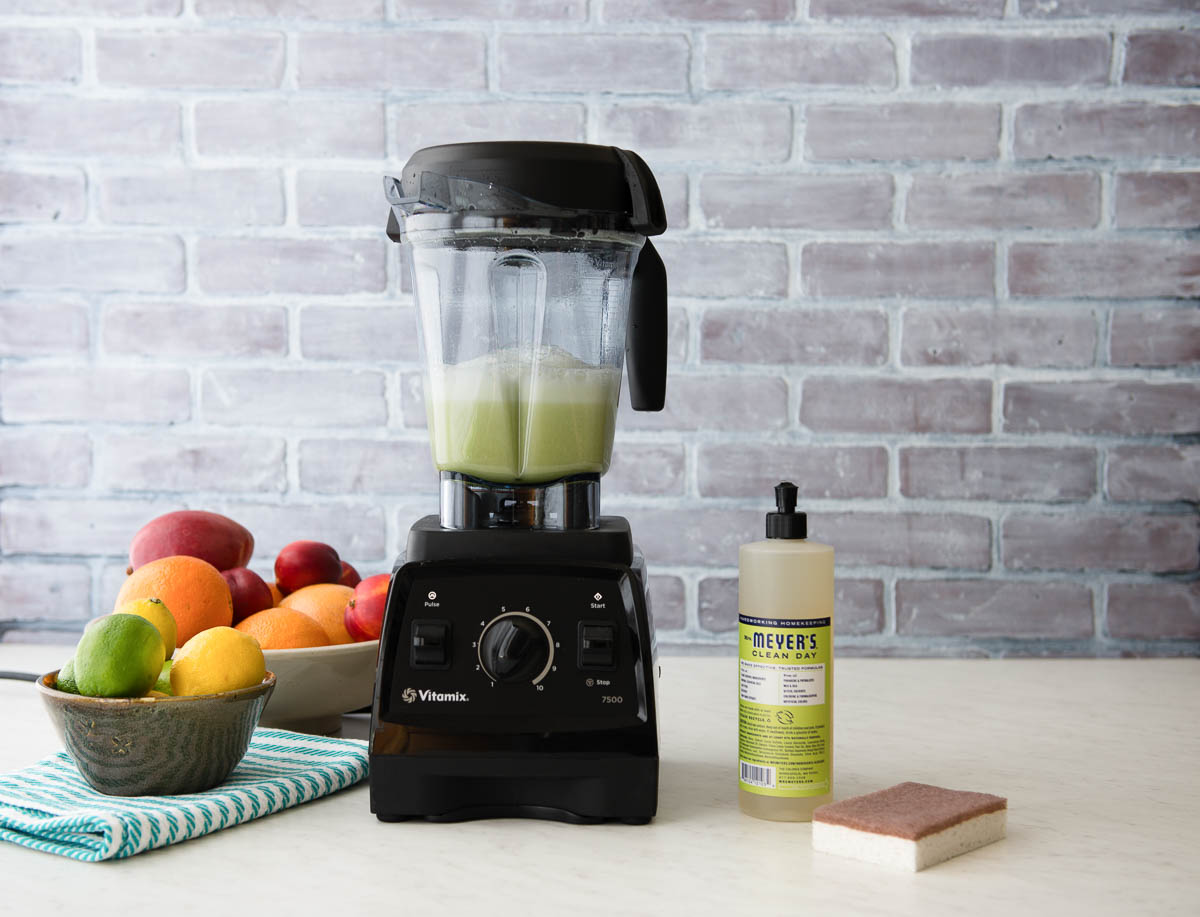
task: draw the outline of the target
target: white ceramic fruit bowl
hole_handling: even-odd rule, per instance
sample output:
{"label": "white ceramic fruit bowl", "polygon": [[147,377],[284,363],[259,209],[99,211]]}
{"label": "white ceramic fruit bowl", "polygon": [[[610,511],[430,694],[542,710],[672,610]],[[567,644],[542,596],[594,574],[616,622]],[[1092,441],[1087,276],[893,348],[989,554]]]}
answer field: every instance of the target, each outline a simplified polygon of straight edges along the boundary
{"label": "white ceramic fruit bowl", "polygon": [[260,725],[311,733],[331,734],[340,730],[342,714],[368,706],[372,703],[379,640],[308,648],[263,650],[267,668],[276,675],[276,687],[261,717]]}

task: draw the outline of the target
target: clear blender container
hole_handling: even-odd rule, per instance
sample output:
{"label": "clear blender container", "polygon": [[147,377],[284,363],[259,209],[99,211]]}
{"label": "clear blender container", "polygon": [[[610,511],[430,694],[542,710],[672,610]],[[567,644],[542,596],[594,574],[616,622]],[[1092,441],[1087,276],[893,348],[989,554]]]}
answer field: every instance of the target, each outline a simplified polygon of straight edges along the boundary
{"label": "clear blender container", "polygon": [[626,350],[634,408],[660,410],[665,383],[666,285],[662,263],[645,237],[666,227],[654,177],[636,155],[609,147],[543,143],[492,143],[429,148],[413,155],[400,178],[384,180],[390,205],[389,236],[403,244],[410,263],[425,366],[425,395],[433,461],[442,474],[442,522],[451,527],[501,526],[572,527],[595,525],[600,477],[609,467]]}

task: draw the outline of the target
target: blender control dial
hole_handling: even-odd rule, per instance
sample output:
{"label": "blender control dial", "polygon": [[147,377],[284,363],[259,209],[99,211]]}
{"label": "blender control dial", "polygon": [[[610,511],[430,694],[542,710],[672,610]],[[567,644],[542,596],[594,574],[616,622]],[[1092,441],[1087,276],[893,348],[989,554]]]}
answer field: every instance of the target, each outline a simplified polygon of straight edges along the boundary
{"label": "blender control dial", "polygon": [[551,669],[554,653],[553,637],[544,623],[527,612],[508,612],[498,616],[486,624],[478,641],[478,655],[480,667],[493,681],[503,683],[525,683],[538,684]]}

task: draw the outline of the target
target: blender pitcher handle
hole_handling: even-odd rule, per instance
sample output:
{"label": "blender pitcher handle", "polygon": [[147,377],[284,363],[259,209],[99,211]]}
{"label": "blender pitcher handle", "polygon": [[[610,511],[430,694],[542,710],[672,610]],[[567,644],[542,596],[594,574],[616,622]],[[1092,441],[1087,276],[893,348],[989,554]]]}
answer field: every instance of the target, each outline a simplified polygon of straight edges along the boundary
{"label": "blender pitcher handle", "polygon": [[641,251],[632,277],[626,346],[626,363],[632,409],[638,411],[660,411],[664,408],[667,367],[667,279],[664,263],[648,238]]}

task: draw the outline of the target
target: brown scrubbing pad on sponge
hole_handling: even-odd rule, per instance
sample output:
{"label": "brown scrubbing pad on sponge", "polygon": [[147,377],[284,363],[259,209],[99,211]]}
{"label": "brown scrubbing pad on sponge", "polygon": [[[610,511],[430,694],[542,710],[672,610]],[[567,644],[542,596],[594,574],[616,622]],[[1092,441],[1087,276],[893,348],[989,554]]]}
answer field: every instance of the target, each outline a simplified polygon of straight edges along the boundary
{"label": "brown scrubbing pad on sponge", "polygon": [[1003,838],[1006,830],[1007,802],[1005,798],[984,793],[951,790],[921,783],[905,782],[881,791],[854,797],[817,808],[813,816],[813,845],[816,850],[855,858],[882,865],[917,871]]}

